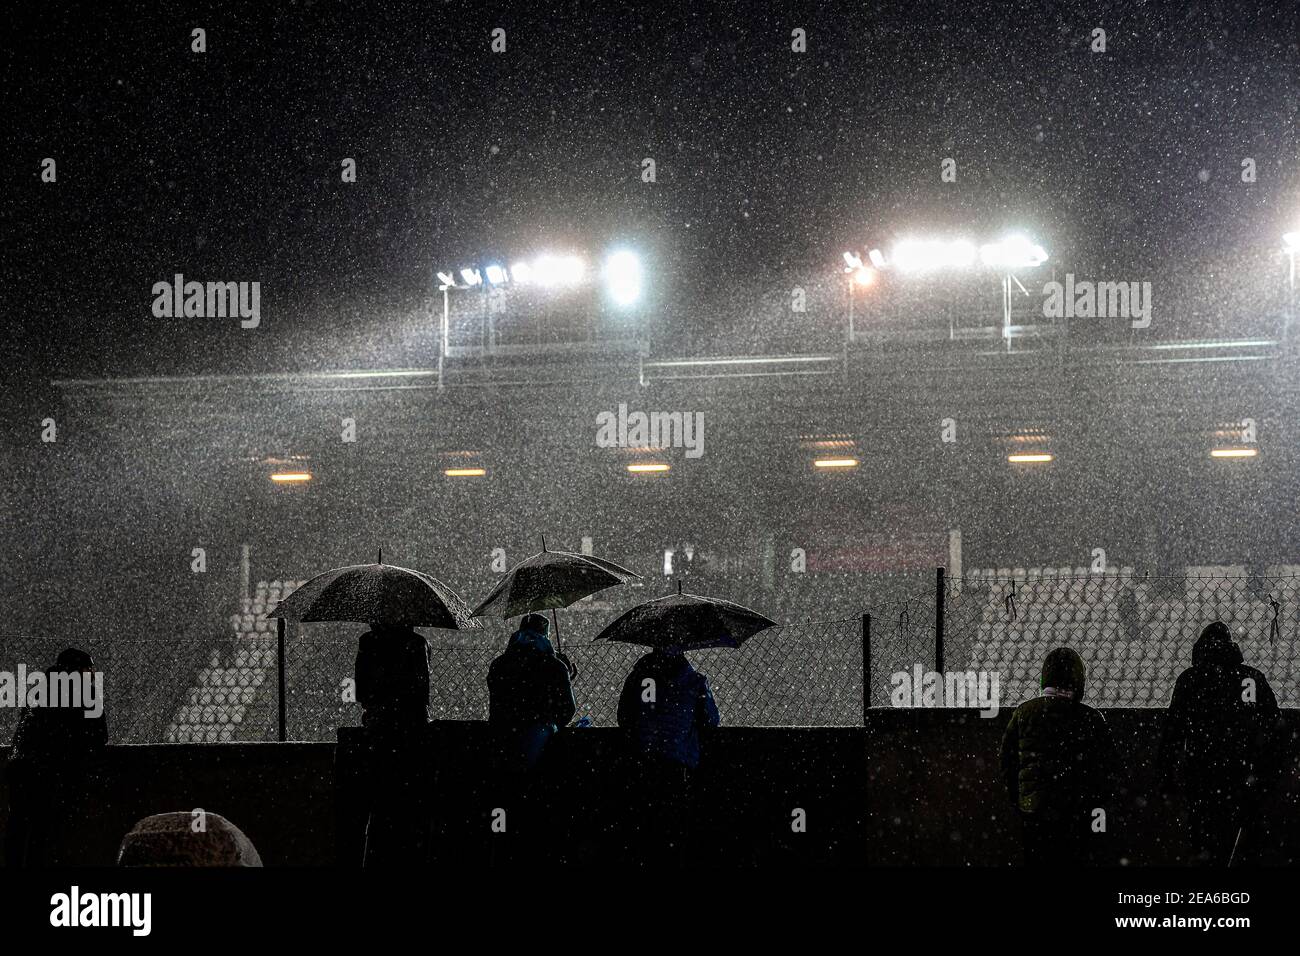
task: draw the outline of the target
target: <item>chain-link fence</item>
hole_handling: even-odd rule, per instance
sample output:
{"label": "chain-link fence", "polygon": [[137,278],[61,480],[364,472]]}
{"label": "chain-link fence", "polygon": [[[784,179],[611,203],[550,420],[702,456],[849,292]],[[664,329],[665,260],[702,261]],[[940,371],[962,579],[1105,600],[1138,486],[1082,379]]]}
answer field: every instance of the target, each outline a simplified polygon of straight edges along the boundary
{"label": "chain-link fence", "polygon": [[1206,625],[1219,620],[1228,626],[1247,663],[1263,672],[1282,706],[1300,706],[1295,677],[1300,659],[1300,576],[1289,573],[1248,574],[1243,567],[1221,572],[1160,576],[1138,575],[1129,568],[1098,574],[1079,569],[987,572],[970,575],[904,603],[879,610],[872,620],[872,705],[888,704],[891,674],[921,666],[926,670],[998,674],[1001,705],[1010,706],[1037,695],[1043,658],[1055,647],[1071,647],[1079,653],[1088,668],[1086,699],[1096,707],[1167,707],[1176,677],[1192,663],[1192,647]]}
{"label": "chain-link fence", "polygon": [[[1010,706],[1036,695],[1043,657],[1054,647],[1073,647],[1088,665],[1087,701],[1099,707],[1165,707],[1177,676],[1191,664],[1192,647],[1206,624],[1220,620],[1229,627],[1247,662],[1266,675],[1282,707],[1300,707],[1300,575],[1290,573],[1247,574],[1243,568],[1226,573],[1147,576],[1126,569],[1104,574],[1049,569],[1036,572],[983,572],[923,588],[919,580],[887,589],[887,600],[870,608],[868,655],[864,662],[864,616],[774,627],[740,647],[692,652],[691,660],[709,679],[726,724],[736,726],[854,726],[863,720],[864,664],[871,707],[896,706],[897,675],[930,670],[998,675],[1000,705]],[[106,638],[78,641],[104,673],[105,710],[113,743],[270,741],[280,738],[280,651],[272,622],[257,614],[270,605],[254,605],[232,619],[233,634],[218,640],[202,629],[178,639]],[[320,624],[292,630],[284,641],[284,734],[290,740],[333,740],[338,727],[358,724],[360,713],[352,688],[358,626]],[[474,720],[487,718],[487,671],[502,642],[478,631],[433,636],[430,714],[437,720]],[[562,647],[578,670],[573,686],[579,713],[598,726],[613,726],[623,681],[644,648],[578,639]],[[0,671],[47,668],[67,642],[51,637],[6,639]],[[0,741],[10,741],[22,708],[0,706]]]}
{"label": "chain-link fence", "polygon": [[[862,724],[862,634],[860,618],[843,620],[779,626],[756,635],[738,649],[708,649],[687,654],[694,667],[707,676],[725,724],[737,726],[845,726]],[[320,638],[300,633],[286,644],[286,737],[296,740],[334,740],[337,727],[358,724],[361,710],[350,691],[357,647],[356,639]],[[482,643],[445,642],[433,637],[430,713],[435,720],[482,720],[488,717],[487,671],[502,648]],[[563,650],[578,671],[572,683],[580,717],[587,716],[595,726],[615,726],[618,700],[628,673],[646,648],[617,643],[564,643]],[[278,712],[273,672],[263,684],[262,707],[245,716],[238,739],[276,740]]]}

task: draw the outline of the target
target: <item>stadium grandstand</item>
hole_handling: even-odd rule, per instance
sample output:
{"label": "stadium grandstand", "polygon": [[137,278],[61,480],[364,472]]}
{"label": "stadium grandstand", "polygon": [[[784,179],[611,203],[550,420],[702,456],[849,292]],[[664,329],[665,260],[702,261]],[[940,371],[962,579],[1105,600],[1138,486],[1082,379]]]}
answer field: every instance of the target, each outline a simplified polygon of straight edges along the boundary
{"label": "stadium grandstand", "polygon": [[[880,649],[871,667],[933,662],[934,568],[948,568],[947,663],[1004,673],[1006,701],[1027,695],[1048,644],[1077,645],[1095,671],[1094,695],[1108,706],[1162,707],[1200,624],[1225,620],[1264,670],[1294,668],[1297,424],[1289,415],[1300,365],[1289,327],[1292,301],[1276,256],[1261,256],[1226,279],[1172,277],[1150,329],[1019,316],[1004,329],[997,287],[978,282],[920,290],[890,279],[857,304],[850,336],[846,277],[834,263],[807,284],[806,312],[790,313],[790,283],[729,289],[733,309],[706,335],[686,343],[662,329],[613,327],[599,304],[516,310],[502,291],[452,288],[401,309],[375,307],[330,354],[281,355],[285,371],[60,379],[24,396],[26,416],[10,421],[6,475],[16,546],[7,560],[46,569],[37,579],[8,568],[28,596],[7,620],[7,648],[31,647],[31,634],[72,633],[99,647],[149,641],[176,648],[123,682],[114,738],[212,742],[275,738],[278,647],[267,611],[312,573],[369,559],[381,546],[391,562],[431,571],[471,598],[485,594],[503,568],[538,549],[540,532],[566,550],[592,550],[639,572],[638,586],[576,606],[560,621],[566,645],[591,658],[579,686],[588,715],[606,721],[622,658],[584,647],[613,614],[684,579],[688,587],[746,603],[803,632],[792,644],[835,666],[799,668],[783,654],[732,678],[717,664],[744,721],[849,724],[861,719],[861,615],[875,611]],[[290,634],[286,670],[290,736],[324,738],[357,715],[342,695],[358,628],[316,625]],[[439,635],[445,665],[436,714],[482,716],[482,672],[506,633],[498,623],[479,633]],[[703,455],[680,447],[598,448],[597,416],[621,407],[701,415]],[[47,415],[60,423],[59,443],[34,446],[24,430]],[[774,689],[803,682],[808,697],[774,704]],[[1193,306],[1210,292],[1221,305],[1214,323]],[[889,647],[900,615],[909,634]],[[1196,591],[1210,565],[1213,594]],[[449,346],[438,341],[445,303]]]}

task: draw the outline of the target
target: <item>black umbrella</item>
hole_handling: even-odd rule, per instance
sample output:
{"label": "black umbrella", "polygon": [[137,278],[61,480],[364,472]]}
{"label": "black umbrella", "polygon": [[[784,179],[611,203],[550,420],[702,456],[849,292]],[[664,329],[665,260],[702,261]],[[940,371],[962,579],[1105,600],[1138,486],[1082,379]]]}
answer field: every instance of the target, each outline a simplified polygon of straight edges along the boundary
{"label": "black umbrella", "polygon": [[610,587],[636,579],[638,575],[612,562],[589,555],[568,552],[543,550],[519,563],[506,574],[487,597],[472,612],[475,617],[491,614],[505,619],[533,612],[566,607],[587,596]]}
{"label": "black umbrella", "polygon": [[587,596],[613,586],[634,580],[640,576],[615,563],[591,555],[546,550],[543,538],[543,551],[527,558],[508,571],[492,591],[472,612],[475,617],[489,615],[507,618],[550,609],[558,643],[559,633],[554,609],[567,607]]}
{"label": "black umbrella", "polygon": [[479,628],[467,603],[446,584],[420,571],[378,563],[333,569],[310,579],[279,604],[266,616],[302,622],[338,621],[371,624],[417,626],[451,629]]}
{"label": "black umbrella", "polygon": [[754,634],[776,625],[774,621],[751,609],[722,599],[682,593],[678,583],[678,593],[646,602],[631,608],[603,630],[596,640],[616,641],[658,648],[673,646],[686,651],[712,647],[737,647]]}

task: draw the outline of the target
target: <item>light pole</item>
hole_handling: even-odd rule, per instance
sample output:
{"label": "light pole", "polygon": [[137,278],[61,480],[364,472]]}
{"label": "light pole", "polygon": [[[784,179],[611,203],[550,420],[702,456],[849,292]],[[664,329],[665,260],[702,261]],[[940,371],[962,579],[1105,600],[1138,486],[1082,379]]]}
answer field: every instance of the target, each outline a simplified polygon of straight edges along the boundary
{"label": "light pole", "polygon": [[[876,269],[893,268],[907,275],[925,275],[937,272],[963,271],[974,267],[978,264],[1001,275],[1003,315],[1003,335],[1007,351],[1011,351],[1012,325],[1012,282],[1028,297],[1029,292],[1016,276],[1015,271],[1036,267],[1047,261],[1048,255],[1041,246],[1018,234],[1011,234],[997,241],[977,246],[965,239],[907,239],[899,241],[892,249],[888,260],[876,249],[871,250],[870,259],[875,268],[865,267],[854,252],[843,253],[846,269],[851,275],[849,306],[849,341],[854,337],[854,300],[852,284],[857,276],[865,274],[867,284],[874,281]],[[953,334],[950,319],[950,339]]]}
{"label": "light pole", "polygon": [[855,329],[855,292],[857,287],[867,287],[873,284],[876,278],[876,270],[870,266],[865,265],[857,254],[852,252],[845,252],[843,256],[848,286],[848,308],[846,346],[854,343],[856,338]]}

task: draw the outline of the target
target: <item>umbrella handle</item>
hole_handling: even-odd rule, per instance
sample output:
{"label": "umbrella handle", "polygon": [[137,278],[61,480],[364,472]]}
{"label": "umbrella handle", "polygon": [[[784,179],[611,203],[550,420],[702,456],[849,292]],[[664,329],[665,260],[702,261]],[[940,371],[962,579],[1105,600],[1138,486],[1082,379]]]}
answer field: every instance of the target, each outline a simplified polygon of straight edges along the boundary
{"label": "umbrella handle", "polygon": [[555,609],[551,609],[552,624],[556,639],[555,647],[557,656],[565,665],[569,673],[570,681],[576,679],[577,673],[577,668],[573,664],[561,651],[562,644],[561,643],[559,627]]}

